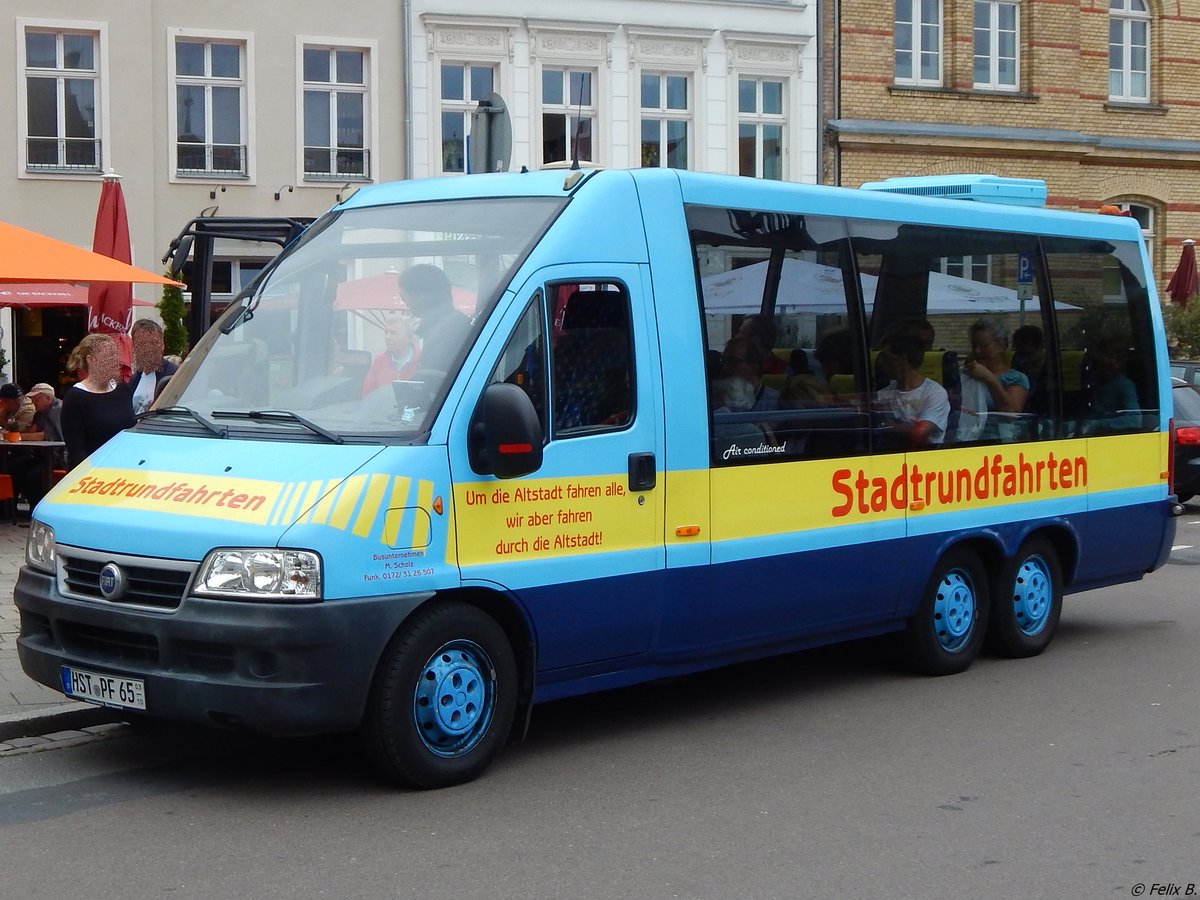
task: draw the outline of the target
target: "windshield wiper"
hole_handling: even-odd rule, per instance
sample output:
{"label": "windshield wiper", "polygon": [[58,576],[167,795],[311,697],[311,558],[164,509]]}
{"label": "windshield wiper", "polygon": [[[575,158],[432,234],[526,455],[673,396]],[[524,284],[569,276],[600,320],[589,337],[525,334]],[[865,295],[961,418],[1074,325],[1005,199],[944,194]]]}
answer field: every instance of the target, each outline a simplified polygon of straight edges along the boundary
{"label": "windshield wiper", "polygon": [[215,423],[191,408],[177,405],[150,409],[137,416],[136,421],[160,415],[179,414],[187,415],[200,424],[217,437],[228,438],[228,428]]}
{"label": "windshield wiper", "polygon": [[211,413],[215,417],[227,417],[246,418],[258,421],[283,421],[294,422],[303,426],[312,432],[333,443],[344,444],[346,440],[341,436],[336,434],[290,410],[277,410],[225,411],[215,410]]}

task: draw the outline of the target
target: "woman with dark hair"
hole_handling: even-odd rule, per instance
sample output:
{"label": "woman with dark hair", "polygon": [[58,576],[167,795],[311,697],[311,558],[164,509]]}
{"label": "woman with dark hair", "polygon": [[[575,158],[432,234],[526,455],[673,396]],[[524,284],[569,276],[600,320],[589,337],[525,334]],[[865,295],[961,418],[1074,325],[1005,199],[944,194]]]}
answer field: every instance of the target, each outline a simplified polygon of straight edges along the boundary
{"label": "woman with dark hair", "polygon": [[61,421],[63,436],[66,445],[68,466],[75,467],[118,432],[133,425],[132,395],[128,385],[120,380],[121,354],[117,342],[108,334],[89,334],[72,350],[67,367],[80,375],[82,380],[67,390],[62,406]]}

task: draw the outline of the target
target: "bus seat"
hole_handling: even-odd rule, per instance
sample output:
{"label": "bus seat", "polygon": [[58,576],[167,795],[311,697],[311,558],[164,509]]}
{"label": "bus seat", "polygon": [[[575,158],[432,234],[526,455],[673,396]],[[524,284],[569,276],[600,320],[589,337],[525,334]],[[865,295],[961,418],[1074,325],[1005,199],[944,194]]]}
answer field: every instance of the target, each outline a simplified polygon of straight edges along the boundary
{"label": "bus seat", "polygon": [[625,424],[633,407],[629,344],[625,332],[617,328],[582,328],[562,332],[555,343],[553,351],[553,367],[554,421],[556,428],[561,429]]}

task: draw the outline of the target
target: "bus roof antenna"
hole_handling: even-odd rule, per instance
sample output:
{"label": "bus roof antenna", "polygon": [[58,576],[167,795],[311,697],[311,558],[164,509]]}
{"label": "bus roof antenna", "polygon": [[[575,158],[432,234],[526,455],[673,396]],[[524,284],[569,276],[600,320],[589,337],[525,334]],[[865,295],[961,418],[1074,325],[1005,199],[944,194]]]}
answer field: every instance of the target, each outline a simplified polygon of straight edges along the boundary
{"label": "bus roof antenna", "polygon": [[590,72],[581,72],[580,87],[578,98],[577,119],[575,131],[572,140],[572,157],[570,170],[580,170],[578,152],[579,139],[582,128],[582,109],[584,78],[590,80]]}

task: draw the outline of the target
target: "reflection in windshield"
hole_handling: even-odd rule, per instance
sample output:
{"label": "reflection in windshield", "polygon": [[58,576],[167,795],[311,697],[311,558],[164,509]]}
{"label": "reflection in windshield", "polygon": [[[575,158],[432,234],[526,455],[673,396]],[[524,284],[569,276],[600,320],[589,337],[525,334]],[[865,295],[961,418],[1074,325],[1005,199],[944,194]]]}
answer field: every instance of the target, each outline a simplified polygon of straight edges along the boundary
{"label": "reflection in windshield", "polygon": [[[311,424],[337,434],[376,434],[417,432],[425,428],[468,350],[482,319],[508,283],[514,271],[563,206],[560,198],[499,198],[376,207],[345,211],[328,223],[319,222],[279,262],[250,298],[237,302],[201,340],[159,398],[158,406],[182,406],[202,414],[279,410],[295,413]],[[294,416],[246,416],[230,426],[298,431]]]}

